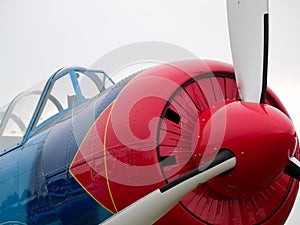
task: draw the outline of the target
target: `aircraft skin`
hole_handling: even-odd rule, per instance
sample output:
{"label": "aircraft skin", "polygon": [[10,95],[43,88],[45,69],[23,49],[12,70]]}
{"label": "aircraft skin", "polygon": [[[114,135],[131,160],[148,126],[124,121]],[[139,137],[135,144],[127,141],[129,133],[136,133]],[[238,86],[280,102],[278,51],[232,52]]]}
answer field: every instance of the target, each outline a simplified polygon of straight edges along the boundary
{"label": "aircraft skin", "polygon": [[[72,223],[81,224],[95,224],[111,215],[94,201],[74,179],[70,174],[68,169],[77,150],[78,146],[74,136],[73,125],[74,120],[81,119],[80,116],[87,112],[93,111],[93,115],[97,116],[106,106],[112,102],[121,89],[125,82],[118,87],[114,87],[92,102],[84,103],[84,106],[77,106],[78,109],[74,109],[72,114],[60,121],[60,119],[63,115],[55,119],[58,123],[42,132],[29,138],[26,142],[12,150],[1,152],[0,168],[0,184],[1,188],[0,201],[0,222],[5,224],[11,221],[15,221],[26,224],[68,224]],[[78,135],[84,135],[91,124],[87,124],[91,120],[85,120],[85,125],[80,128],[83,133],[78,134],[76,137],[80,138]]]}
{"label": "aircraft skin", "polygon": [[[198,225],[225,225],[248,224],[279,225],[285,222],[296,198],[300,176],[299,146],[296,132],[286,110],[273,92],[267,88],[269,33],[269,0],[257,0],[245,1],[227,0],[227,10],[230,40],[234,67],[220,62],[193,60],[164,64],[138,72],[116,84],[103,71],[74,68],[60,70],[49,79],[43,91],[34,89],[17,96],[0,117],[0,224],[59,224],[150,225],[181,224]],[[85,80],[93,86],[82,85]]]}
{"label": "aircraft skin", "polygon": [[[0,152],[0,224],[99,224],[124,208],[147,194],[197,167],[206,158],[201,156],[207,148],[200,137],[203,118],[208,113],[207,109],[216,106],[225,100],[225,104],[232,104],[239,99],[232,66],[220,62],[210,61],[191,60],[161,65],[139,72],[101,92],[97,97],[83,102],[50,118],[26,137],[24,142],[14,148],[8,148]],[[251,191],[240,193],[230,192],[226,195],[219,193],[212,183],[203,184],[187,195],[171,210],[154,224],[194,225],[211,224],[262,224],[266,225],[283,224],[291,209],[298,190],[298,181],[282,173],[271,185],[260,188],[255,194]],[[268,88],[266,103],[273,106],[288,115],[281,102],[272,91]],[[276,159],[276,154],[269,157]]]}

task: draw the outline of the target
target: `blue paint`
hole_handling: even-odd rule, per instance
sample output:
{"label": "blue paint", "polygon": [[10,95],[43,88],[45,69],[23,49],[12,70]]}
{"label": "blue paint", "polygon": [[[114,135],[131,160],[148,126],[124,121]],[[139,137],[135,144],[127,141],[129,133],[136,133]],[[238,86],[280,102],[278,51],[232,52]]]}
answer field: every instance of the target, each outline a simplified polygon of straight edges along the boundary
{"label": "blue paint", "polygon": [[[62,75],[58,73],[60,75],[55,74],[51,77],[46,85],[22,143],[18,146],[6,153],[0,156],[0,223],[21,224],[49,224],[53,225],[68,224],[98,224],[113,215],[100,205],[86,193],[84,189],[77,183],[68,170],[80,144],[91,126],[101,113],[118,95],[130,79],[124,81],[104,91],[96,98],[85,102],[81,105],[77,105],[50,118],[32,131],[33,126],[46,97],[47,92],[51,86],[51,81],[59,79]],[[67,74],[67,70],[62,73]],[[50,122],[52,126],[48,126]]]}
{"label": "blue paint", "polygon": [[70,71],[70,74],[71,80],[74,88],[75,94],[76,92],[77,102],[80,103],[84,102],[84,98],[82,94],[78,80],[76,76],[76,72],[74,69]]}

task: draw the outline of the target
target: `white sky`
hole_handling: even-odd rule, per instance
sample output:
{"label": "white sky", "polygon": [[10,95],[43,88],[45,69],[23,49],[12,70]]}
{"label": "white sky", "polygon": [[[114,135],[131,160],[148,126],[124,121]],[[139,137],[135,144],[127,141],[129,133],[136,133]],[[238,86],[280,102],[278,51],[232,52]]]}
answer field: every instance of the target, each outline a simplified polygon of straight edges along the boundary
{"label": "white sky", "polygon": [[[126,44],[143,41],[162,41],[177,45],[194,53],[199,57],[231,62],[231,56],[228,36],[225,4],[225,0],[153,0],[149,1],[139,0],[42,0],[0,0],[0,106],[5,105],[18,93],[29,88],[42,80],[47,78],[58,69],[64,66],[78,66],[89,67],[99,58],[109,51]],[[271,23],[269,85],[281,99],[292,116],[297,130],[300,131],[299,103],[300,91],[298,87],[300,83],[300,31],[300,0],[271,0]],[[300,212],[294,213],[287,225],[298,224],[300,220]],[[297,208],[300,210],[300,203]]]}

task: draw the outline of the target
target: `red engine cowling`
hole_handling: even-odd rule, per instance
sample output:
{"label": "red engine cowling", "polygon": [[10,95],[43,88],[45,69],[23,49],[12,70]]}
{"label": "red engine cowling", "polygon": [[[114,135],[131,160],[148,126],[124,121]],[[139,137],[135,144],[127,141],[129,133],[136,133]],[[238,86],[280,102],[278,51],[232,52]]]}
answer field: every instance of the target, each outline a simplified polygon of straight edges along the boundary
{"label": "red engine cowling", "polygon": [[[194,169],[207,160],[213,158],[220,149],[221,145],[207,151],[200,148],[203,114],[209,109],[213,109],[237,100],[239,96],[234,77],[233,68],[229,65],[217,62],[195,60],[161,65],[144,71],[130,81],[115,100],[99,117],[88,133],[71,165],[70,171],[76,179],[96,201],[111,212],[116,213],[127,206],[154,190]],[[185,224],[195,225],[206,224],[267,224],[271,225],[284,223],[291,209],[297,193],[298,183],[283,173],[275,182],[255,193],[243,196],[228,195],[217,192],[212,184],[203,184],[188,194],[170,211],[156,223],[157,225],[168,224],[180,225]],[[281,103],[271,90],[268,90],[267,103],[288,114]],[[219,128],[210,135],[219,135],[221,141],[225,125],[220,124]]]}

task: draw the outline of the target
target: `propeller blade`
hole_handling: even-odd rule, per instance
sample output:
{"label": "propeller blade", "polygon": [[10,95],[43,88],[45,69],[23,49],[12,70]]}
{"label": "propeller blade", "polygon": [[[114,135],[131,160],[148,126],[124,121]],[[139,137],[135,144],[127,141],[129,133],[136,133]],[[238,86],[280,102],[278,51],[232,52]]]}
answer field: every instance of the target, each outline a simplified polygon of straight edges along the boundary
{"label": "propeller blade", "polygon": [[269,7],[268,0],[227,0],[227,13],[231,48],[237,83],[240,95],[243,101],[261,103],[265,103],[267,83],[268,57],[268,41],[269,37],[268,18]]}
{"label": "propeller blade", "polygon": [[293,156],[290,160],[290,162],[288,166],[287,167],[284,172],[288,175],[298,180],[299,182],[300,180],[300,162],[294,157]]}
{"label": "propeller blade", "polygon": [[213,178],[234,168],[236,164],[236,159],[233,153],[227,150],[219,153],[213,161],[207,163],[185,175],[164,186],[163,187],[152,192],[136,202],[127,207],[102,223],[100,225],[142,225],[151,225],[154,223],[178,203],[183,196],[194,189],[199,185],[204,183]]}

